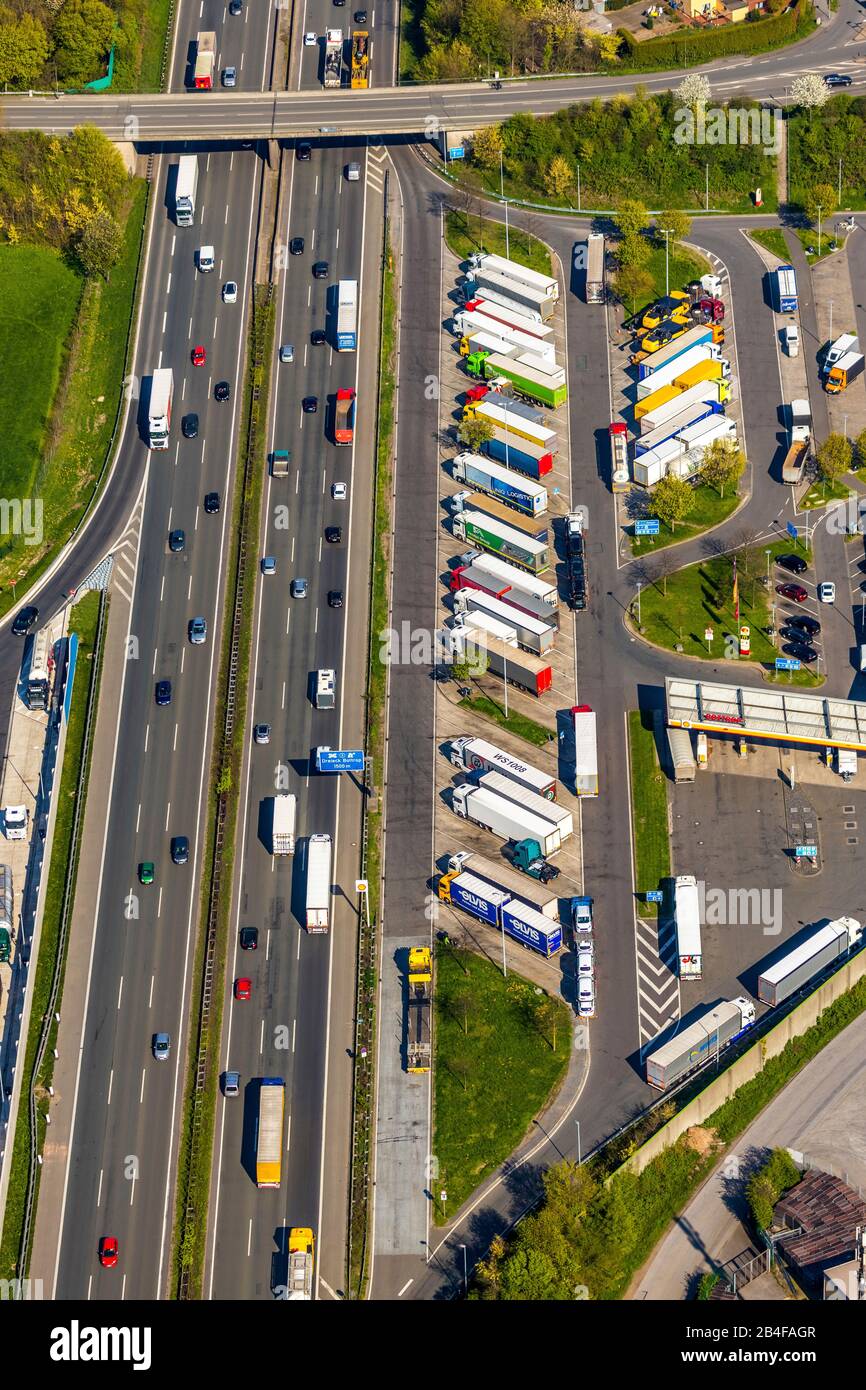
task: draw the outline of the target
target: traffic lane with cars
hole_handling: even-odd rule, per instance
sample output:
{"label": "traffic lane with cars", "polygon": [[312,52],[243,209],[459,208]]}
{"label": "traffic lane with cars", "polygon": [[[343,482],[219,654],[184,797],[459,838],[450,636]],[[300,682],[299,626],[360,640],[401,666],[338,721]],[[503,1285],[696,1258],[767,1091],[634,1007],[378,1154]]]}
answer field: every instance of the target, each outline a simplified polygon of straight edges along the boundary
{"label": "traffic lane with cars", "polygon": [[[253,1010],[234,1002],[223,1065],[248,1076],[281,1075],[287,1082],[286,1170],[279,1205],[287,1225],[318,1226],[326,1030],[328,1022],[330,940],[304,931],[305,837],[322,831],[336,837],[337,779],[311,772],[310,756],[317,743],[339,746],[344,625],[347,612],[359,611],[347,583],[353,449],[333,445],[331,398],[338,387],[356,384],[357,355],[309,345],[310,332],[325,325],[327,300],[340,277],[361,280],[359,185],[346,185],[342,170],[348,151],[317,151],[309,163],[293,160],[286,236],[304,236],[305,253],[288,258],[277,328],[280,344],[293,340],[294,361],[276,364],[271,447],[290,449],[292,457],[288,478],[269,478],[262,549],[276,560],[275,574],[260,576],[255,689],[249,721],[271,724],[270,744],[251,748],[244,851],[239,888],[240,913],[234,926],[258,925],[261,945],[269,939],[269,961],[259,949],[253,971]],[[270,1209],[265,1216],[252,1178],[242,1162],[244,1115],[231,1107],[221,1119],[218,1217],[212,1251],[213,1297],[269,1297],[275,1225]],[[286,789],[296,794],[298,843],[294,859],[273,859],[259,835],[261,806],[274,794],[277,761],[289,771]],[[310,702],[316,669],[335,669],[339,701],[334,711],[317,711]],[[289,582],[298,576],[308,580],[307,598],[291,599]],[[317,414],[303,416],[298,405],[306,394],[319,398]],[[329,524],[343,527],[342,543],[328,545],[323,534]],[[344,608],[329,608],[326,595],[339,588],[344,593]],[[340,501],[330,495],[333,482],[348,483],[349,498]],[[314,280],[312,265],[328,258],[328,280]],[[275,1029],[283,1026],[291,1040],[290,1048],[277,1048]],[[276,525],[277,507],[288,507],[288,529]],[[250,954],[238,953],[232,976],[242,973]],[[359,410],[370,409],[370,398],[359,402]]]}
{"label": "traffic lane with cars", "polygon": [[[259,167],[252,156],[232,174],[226,156],[214,157],[202,183],[214,196],[213,209],[224,206],[229,185],[237,189],[240,215],[223,225],[216,211],[201,225],[180,232],[167,220],[158,227],[150,281],[158,309],[143,324],[138,364],[142,376],[160,361],[175,368],[175,409],[169,450],[152,453],[130,630],[138,645],[138,660],[129,662],[119,722],[118,755],[107,837],[59,1271],[58,1295],[77,1298],[86,1294],[96,1240],[107,1231],[119,1237],[126,1296],[156,1297],[166,1196],[174,1175],[167,1167],[175,1111],[163,1093],[173,1094],[186,1010],[188,928],[199,864],[172,866],[169,854],[170,835],[184,833],[196,847],[199,794],[209,722],[214,655],[219,643],[217,588],[222,556],[212,526],[224,540],[227,513],[205,518],[201,503],[206,486],[218,486],[224,496],[231,457],[229,430],[238,398],[223,406],[211,399],[203,372],[189,365],[189,341],[203,322],[225,375],[237,379],[245,307],[221,305],[219,268],[205,277],[194,269],[193,252],[209,236],[238,281],[245,282]],[[172,1034],[173,1058],[152,1086],[147,1071],[152,1034],[162,1028]],[[197,441],[181,439],[178,415],[183,404],[198,406],[202,427]],[[209,619],[209,643],[194,650],[188,642],[187,622],[199,613]],[[149,887],[135,884],[138,863],[153,859],[159,880]],[[167,543],[169,529],[180,525],[187,532],[187,550],[171,555]],[[172,679],[172,704],[156,708],[155,681]],[[122,1167],[126,1154],[139,1157],[139,1175],[133,1187]],[[139,895],[140,918],[125,918],[125,902],[131,889]],[[95,1296],[119,1296],[122,1282],[107,1283],[101,1274]],[[161,312],[158,296],[171,269],[173,278]],[[126,1264],[123,1250],[135,1253]]]}
{"label": "traffic lane with cars", "polygon": [[213,79],[213,91],[224,90],[223,75],[228,66],[236,69],[235,88],[240,91],[266,91],[270,84],[271,66],[277,21],[282,11],[277,7],[261,6],[245,0],[240,15],[230,15],[227,0],[200,0],[200,14],[189,4],[180,8],[177,20],[177,34],[171,76],[171,89],[177,92],[189,91],[193,100],[204,102],[212,99],[212,92],[194,90],[193,79],[197,34],[210,31],[216,34],[216,56]]}

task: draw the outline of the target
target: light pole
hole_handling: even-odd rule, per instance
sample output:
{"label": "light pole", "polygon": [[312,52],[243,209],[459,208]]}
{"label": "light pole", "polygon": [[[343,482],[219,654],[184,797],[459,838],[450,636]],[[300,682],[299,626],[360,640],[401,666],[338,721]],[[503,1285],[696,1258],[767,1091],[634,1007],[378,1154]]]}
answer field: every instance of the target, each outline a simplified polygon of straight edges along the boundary
{"label": "light pole", "polygon": [[509,716],[508,707],[508,688],[507,665],[507,658],[503,656],[503,670],[504,692],[504,701],[505,717],[507,722]]}
{"label": "light pole", "polygon": [[576,166],[577,176],[577,207],[579,213],[581,210],[581,192],[580,169],[580,165],[578,162]]}
{"label": "light pole", "polygon": [[667,298],[669,295],[669,239],[672,229],[658,228],[665,237],[665,245],[666,257],[665,261],[666,275],[666,289],[665,293]]}
{"label": "light pole", "polygon": [[577,1158],[578,1166],[580,1166],[582,1161],[581,1152],[581,1143],[580,1120],[575,1121],[577,1133]]}
{"label": "light pole", "polygon": [[770,560],[772,552],[770,548],[767,548],[765,552],[767,557],[767,586],[769,592],[770,570]]}
{"label": "light pole", "polygon": [[463,1253],[464,1277],[464,1298],[468,1291],[467,1253],[465,1244],[461,1244],[460,1248],[462,1249]]}
{"label": "light pole", "polygon": [[503,151],[500,148],[500,186],[501,198],[505,207],[506,252],[506,257],[508,260],[510,254],[509,241],[509,231],[508,200],[505,198],[504,191]]}

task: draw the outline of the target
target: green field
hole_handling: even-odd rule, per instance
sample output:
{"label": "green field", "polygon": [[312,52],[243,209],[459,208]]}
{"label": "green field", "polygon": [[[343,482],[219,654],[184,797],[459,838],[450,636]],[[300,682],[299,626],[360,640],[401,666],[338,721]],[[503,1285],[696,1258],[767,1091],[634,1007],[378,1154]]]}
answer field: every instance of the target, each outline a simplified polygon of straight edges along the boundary
{"label": "green field", "polygon": [[[670,876],[670,851],[668,831],[666,781],[656,759],[652,711],[629,711],[629,744],[634,844],[634,872],[637,895],[660,889],[662,880]],[[652,917],[657,914],[657,904],[641,902],[639,909],[643,916]]]}
{"label": "green field", "polygon": [[780,228],[766,228],[752,231],[749,236],[784,262],[788,262],[790,254],[785,239],[784,234]]}
{"label": "green field", "polygon": [[[672,531],[662,522],[657,536],[631,536],[631,549],[633,556],[648,556],[675,543],[690,539],[718,526],[734,512],[740,500],[734,489],[730,489],[725,497],[721,497],[715,489],[705,484],[699,484],[694,487],[694,505],[692,510],[683,520],[676,522]],[[654,516],[651,495],[647,507],[647,516]]]}
{"label": "green field", "polygon": [[450,210],[446,214],[445,233],[446,243],[451,251],[465,261],[472,252],[480,250],[503,256],[507,254],[511,260],[544,274],[552,274],[550,253],[544,244],[515,225],[513,212],[507,245],[505,223],[464,211]]}

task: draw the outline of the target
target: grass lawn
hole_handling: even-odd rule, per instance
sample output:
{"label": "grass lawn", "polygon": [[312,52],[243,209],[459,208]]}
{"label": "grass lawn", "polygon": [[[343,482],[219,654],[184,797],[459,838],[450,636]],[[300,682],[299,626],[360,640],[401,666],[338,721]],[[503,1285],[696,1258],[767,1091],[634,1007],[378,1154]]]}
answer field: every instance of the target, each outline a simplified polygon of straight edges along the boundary
{"label": "grass lawn", "polygon": [[[810,266],[825,258],[835,249],[839,249],[839,245],[835,241],[832,228],[832,220],[828,218],[828,223],[822,227],[821,246],[821,255],[817,255],[818,241],[817,228],[811,229],[792,228],[793,233],[801,242],[807,254],[807,261]],[[810,255],[810,250],[814,252]]]}
{"label": "grass lawn", "polygon": [[[659,889],[662,879],[671,876],[665,777],[656,759],[652,714],[648,711],[629,711],[629,741],[634,847],[634,874],[637,893],[640,897],[648,891]],[[646,916],[656,916],[658,905],[641,901],[640,912]]]}
{"label": "grass lawn", "polygon": [[[669,260],[668,273],[669,286],[671,290],[682,289],[691,281],[712,272],[712,267],[706,259],[685,248],[679,242],[671,245]],[[646,267],[653,280],[652,299],[665,295],[666,282],[665,245],[657,246],[653,244],[650,257]]]}
{"label": "grass lawn", "polygon": [[94,280],[85,283],[53,253],[28,246],[0,247],[0,297],[4,338],[17,344],[15,354],[9,354],[0,387],[0,486],[4,497],[40,496],[43,504],[43,539],[40,546],[26,546],[24,537],[3,537],[0,546],[0,613],[14,605],[11,583],[31,582],[59,550],[87,506],[101,472],[111,438],[123,378],[127,333],[134,300],[140,241],[146,202],[146,184],[139,180],[132,185],[125,217],[123,251],[108,283]]}
{"label": "grass lawn", "polygon": [[[439,1163],[434,1206],[437,1222],[444,1222],[521,1142],[533,1119],[562,1080],[568,1065],[571,1043],[571,1011],[559,1000],[536,992],[536,986],[512,973],[505,979],[489,961],[471,952],[441,946],[436,952],[434,971],[434,1152]],[[438,1199],[441,1190],[448,1190],[447,1213],[443,1211]]]}
{"label": "grass lawn", "polygon": [[[673,531],[668,530],[664,523],[660,523],[660,530],[657,536],[631,536],[631,550],[633,556],[646,556],[677,542],[689,539],[717,526],[729,517],[737,507],[739,498],[736,493],[729,491],[725,497],[720,497],[715,489],[705,484],[698,484],[694,489],[695,506],[684,520],[677,522]],[[648,500],[646,516],[653,517],[651,494]]]}
{"label": "grass lawn", "polygon": [[481,714],[501,727],[506,729],[538,747],[545,747],[556,738],[553,731],[510,707],[507,718],[504,706],[486,695],[476,694],[467,699],[461,699],[459,703],[460,707]]}
{"label": "grass lawn", "polygon": [[[720,663],[727,660],[728,638],[736,634],[738,625],[734,615],[731,587],[732,556],[718,556],[681,569],[667,579],[643,587],[641,594],[641,619],[644,636],[659,647],[673,651],[679,643],[686,655]],[[786,538],[775,541],[769,546],[755,546],[763,561],[766,548],[771,550],[770,569],[771,593],[760,583],[746,577],[743,557],[739,558],[740,623],[751,627],[751,661],[760,663],[774,675],[773,664],[779,651],[764,631],[771,621],[770,605],[775,596],[773,585],[794,578],[774,565],[773,556],[795,551],[809,558],[809,552],[798,542]],[[815,685],[819,678],[804,669],[793,673],[779,673],[783,683]],[[714,633],[709,652],[703,636],[706,626],[712,627]],[[759,562],[759,578],[765,574],[765,566]],[[730,660],[733,667],[738,659],[735,654]]]}
{"label": "grass lawn", "polygon": [[[92,590],[71,610],[70,629],[79,635],[79,648],[56,811],[46,897],[35,975],[31,974],[31,1013],[23,1065],[16,1078],[21,1094],[15,1134],[9,1188],[0,1249],[0,1278],[22,1277],[25,1271],[16,1269],[23,1224],[30,1152],[30,1139],[28,1098],[43,1017],[48,1007],[59,938],[64,889],[68,877],[75,874],[78,863],[70,863],[71,840],[93,664],[100,595]],[[38,1079],[43,1098],[39,1105],[39,1144],[41,1149],[46,1130],[47,1088],[53,1079],[56,1025]],[[56,1001],[56,1009],[62,1012],[62,990]]]}
{"label": "grass lawn", "polygon": [[[506,236],[504,223],[478,216],[465,214],[461,211],[449,210],[446,214],[445,235],[448,248],[462,260],[466,260],[471,252],[482,250],[492,254],[506,256]],[[508,245],[508,255],[511,260],[544,274],[552,274],[550,253],[544,243],[530,236],[524,231],[511,226]]]}
{"label": "grass lawn", "polygon": [[831,482],[816,480],[799,503],[800,510],[813,509],[820,509],[830,502],[848,498],[852,492],[851,488],[842,480]]}
{"label": "grass lawn", "polygon": [[789,252],[783,232],[778,228],[769,228],[752,231],[749,236],[785,263],[789,261]]}

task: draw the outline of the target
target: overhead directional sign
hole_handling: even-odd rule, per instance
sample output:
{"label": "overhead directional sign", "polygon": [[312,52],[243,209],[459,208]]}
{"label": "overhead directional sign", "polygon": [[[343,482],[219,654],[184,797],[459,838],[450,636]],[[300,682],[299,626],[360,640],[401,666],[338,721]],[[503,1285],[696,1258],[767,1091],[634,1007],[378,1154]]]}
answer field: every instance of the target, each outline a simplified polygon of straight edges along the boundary
{"label": "overhead directional sign", "polygon": [[816,845],[797,845],[795,848],[795,856],[799,858],[802,857],[817,858],[818,849]]}
{"label": "overhead directional sign", "polygon": [[325,773],[358,772],[364,772],[364,750],[333,750],[329,748],[318,748],[316,752],[316,761],[317,771]]}
{"label": "overhead directional sign", "polygon": [[785,670],[794,671],[801,669],[801,663],[799,659],[795,658],[781,657],[777,657],[775,661],[775,668],[781,671]]}
{"label": "overhead directional sign", "polygon": [[635,535],[655,535],[659,534],[660,526],[660,522],[658,518],[653,518],[649,519],[640,519],[635,521]]}

